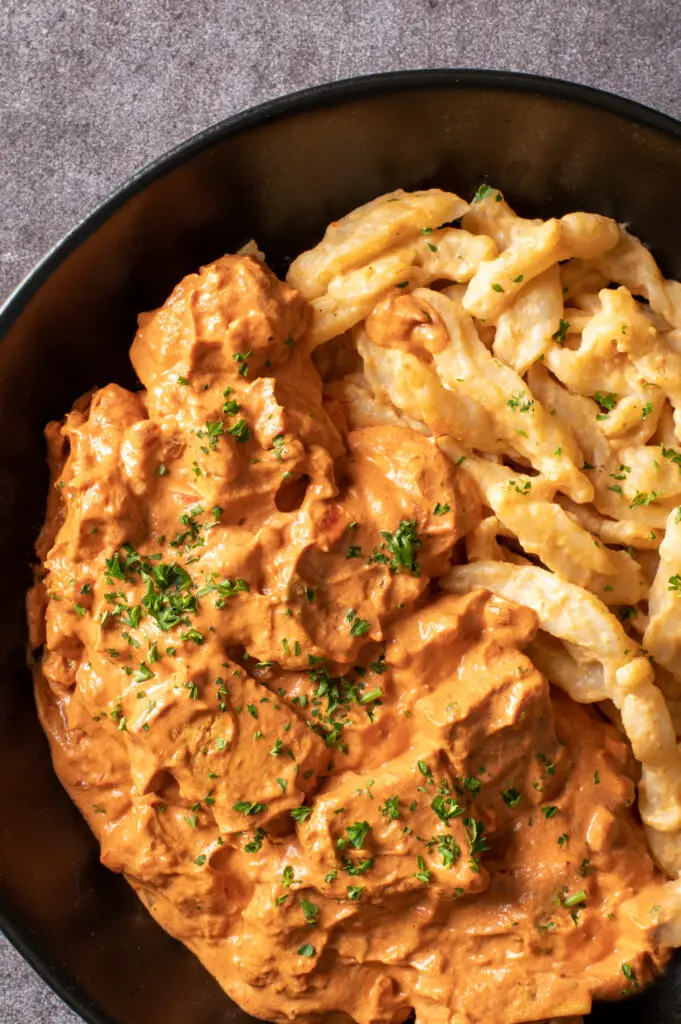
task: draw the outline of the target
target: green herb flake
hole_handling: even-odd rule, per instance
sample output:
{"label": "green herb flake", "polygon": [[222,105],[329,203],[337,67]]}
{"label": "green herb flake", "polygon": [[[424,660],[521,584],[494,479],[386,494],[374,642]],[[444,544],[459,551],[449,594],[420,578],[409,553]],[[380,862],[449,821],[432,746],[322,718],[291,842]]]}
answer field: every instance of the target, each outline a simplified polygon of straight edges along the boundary
{"label": "green herb flake", "polygon": [[586,890],[582,889],[577,892],[563,899],[563,906],[568,909],[578,906],[584,903],[587,898]]}
{"label": "green herb flake", "polygon": [[617,393],[595,391],[594,399],[601,409],[607,412],[612,411],[616,406],[618,399]]}
{"label": "green herb flake", "polygon": [[317,925],[317,919],[319,912],[319,906],[316,904],[311,902],[304,898],[301,898],[301,907],[307,924],[313,927]]}
{"label": "green herb flake", "polygon": [[552,335],[552,339],[562,346],[566,340],[571,323],[561,318],[559,321],[559,326],[556,332]]}
{"label": "green herb flake", "polygon": [[259,802],[237,801],[232,805],[232,809],[237,812],[248,816],[256,815],[267,810],[267,806],[264,804]]}
{"label": "green herb flake", "polygon": [[338,839],[336,845],[339,850],[351,846],[356,849],[362,848],[365,839],[372,828],[367,821],[356,821],[346,827],[347,836]]}
{"label": "green herb flake", "polygon": [[290,813],[292,818],[296,821],[300,823],[304,822],[312,813],[313,809],[312,807],[301,805],[301,806],[291,809]]}

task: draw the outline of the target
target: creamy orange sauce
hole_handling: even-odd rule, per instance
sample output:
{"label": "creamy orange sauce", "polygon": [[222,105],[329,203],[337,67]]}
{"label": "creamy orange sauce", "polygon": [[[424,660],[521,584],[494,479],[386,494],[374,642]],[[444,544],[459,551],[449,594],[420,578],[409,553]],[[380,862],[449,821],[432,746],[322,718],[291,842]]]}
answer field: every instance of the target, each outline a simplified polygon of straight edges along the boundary
{"label": "creamy orange sauce", "polygon": [[[101,843],[103,863],[125,875],[160,924],[197,954],[233,999],[251,1013],[269,1020],[356,1020],[364,1024],[400,1024],[414,1007],[422,1024],[505,1024],[587,1013],[594,997],[615,997],[650,980],[663,959],[651,924],[634,924],[619,907],[634,894],[655,904],[656,874],[635,812],[631,754],[623,738],[595,712],[554,691],[522,651],[537,632],[534,613],[481,591],[458,597],[439,592],[436,579],[463,555],[460,540],[480,519],[480,503],[468,476],[448,462],[431,439],[392,425],[348,431],[335,404],[325,408],[320,379],[305,348],[308,306],[253,258],[227,256],[180,283],[162,309],[142,317],[131,355],[144,390],[134,394],[112,384],[79,401],[63,423],[47,427],[53,482],[38,552],[42,568],[29,600],[33,644],[43,649],[35,674],[39,710],[59,776]],[[390,300],[408,336],[432,329],[401,296]]]}
{"label": "creamy orange sauce", "polygon": [[375,308],[367,318],[365,324],[368,337],[377,344],[392,347],[398,346],[421,357],[428,357],[443,350],[446,346],[448,339],[447,330],[436,310],[428,303],[409,294],[405,294],[394,288],[385,298],[378,302]]}

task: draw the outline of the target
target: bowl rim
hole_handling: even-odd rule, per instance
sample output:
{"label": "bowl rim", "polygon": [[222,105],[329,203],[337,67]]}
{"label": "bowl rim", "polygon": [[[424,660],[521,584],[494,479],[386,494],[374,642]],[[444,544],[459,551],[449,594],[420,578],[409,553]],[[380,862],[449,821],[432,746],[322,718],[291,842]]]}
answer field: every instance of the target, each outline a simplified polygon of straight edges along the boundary
{"label": "bowl rim", "polygon": [[[0,307],[0,342],[40,288],[55,270],[120,207],[154,181],[163,177],[184,162],[230,136],[289,116],[354,99],[364,99],[405,89],[420,90],[434,87],[461,88],[485,86],[493,90],[536,94],[598,108],[633,123],[641,124],[681,142],[681,120],[630,99],[603,90],[564,79],[513,71],[479,68],[424,68],[366,74],[319,84],[279,96],[235,113],[194,134],[139,168],[86,213],[54,244],[10,293]],[[0,905],[0,930],[18,952],[62,1001],[88,1024],[117,1024],[99,1008],[87,1004],[87,997],[71,986],[62,968],[48,963],[33,946],[28,931],[11,919],[11,914]]]}
{"label": "bowl rim", "polygon": [[681,141],[681,120],[630,99],[593,87],[563,79],[520,72],[479,68],[425,68],[367,74],[320,84],[282,95],[235,113],[194,134],[139,168],[82,216],[37,262],[0,305],[0,341],[50,274],[91,234],[121,206],[155,180],[164,176],[181,164],[214,144],[239,132],[297,113],[301,113],[327,105],[332,106],[345,100],[362,99],[407,88],[418,90],[440,85],[452,88],[484,85],[499,91],[534,93],[596,107],[632,122],[641,124]]}

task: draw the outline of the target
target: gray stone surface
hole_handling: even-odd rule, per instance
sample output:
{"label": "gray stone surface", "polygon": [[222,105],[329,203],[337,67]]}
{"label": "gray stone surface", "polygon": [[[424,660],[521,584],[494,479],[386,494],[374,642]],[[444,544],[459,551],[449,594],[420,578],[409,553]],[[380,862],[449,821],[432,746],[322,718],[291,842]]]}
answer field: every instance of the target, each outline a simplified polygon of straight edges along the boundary
{"label": "gray stone surface", "polygon": [[[48,247],[134,170],[189,135],[242,108],[298,88],[353,75],[402,68],[458,66],[504,68],[552,75],[606,88],[681,118],[681,6],[674,0],[329,0],[4,0],[0,6],[0,300],[14,287]],[[77,1020],[0,936],[0,1024],[76,1024]]]}

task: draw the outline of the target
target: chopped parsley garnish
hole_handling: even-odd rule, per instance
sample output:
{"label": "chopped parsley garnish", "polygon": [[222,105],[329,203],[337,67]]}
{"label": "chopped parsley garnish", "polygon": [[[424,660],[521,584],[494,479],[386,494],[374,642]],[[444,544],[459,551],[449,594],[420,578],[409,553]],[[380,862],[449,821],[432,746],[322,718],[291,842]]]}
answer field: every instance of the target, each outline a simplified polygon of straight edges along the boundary
{"label": "chopped parsley garnish", "polygon": [[350,636],[354,637],[366,635],[370,628],[370,623],[366,620],[359,618],[353,616],[350,632]]}
{"label": "chopped parsley garnish", "polygon": [[232,809],[247,816],[252,816],[261,813],[267,809],[266,805],[259,802],[238,801],[232,805]]}
{"label": "chopped parsley garnish", "polygon": [[439,502],[434,505],[433,511],[434,516],[440,516],[445,514],[450,511],[450,505],[446,503],[442,504]]}
{"label": "chopped parsley garnish", "polygon": [[311,926],[317,926],[317,919],[319,912],[319,906],[311,902],[304,898],[301,898],[301,908],[303,911],[306,923]]}
{"label": "chopped parsley garnish", "polygon": [[[111,579],[118,578],[125,580],[138,573],[146,584],[146,591],[141,603],[145,610],[157,623],[162,630],[168,631],[180,624],[190,624],[186,614],[197,611],[196,597],[186,592],[191,586],[192,580],[185,568],[176,563],[165,563],[140,556],[131,545],[127,544],[123,546],[126,554],[125,560],[117,551],[112,558],[106,560],[106,576]],[[121,612],[121,619],[135,629],[142,614],[139,605]],[[180,518],[196,525],[193,513]]]}
{"label": "chopped parsley garnish", "polygon": [[627,605],[629,606],[623,606],[618,609],[617,614],[619,620],[623,623],[631,619],[636,618],[637,614],[637,610],[635,606]]}
{"label": "chopped parsley garnish", "polygon": [[290,813],[294,820],[301,823],[303,822],[312,814],[313,808],[302,804],[301,806],[291,809]]}
{"label": "chopped parsley garnish", "polygon": [[501,795],[504,801],[509,807],[513,808],[517,807],[522,798],[522,793],[513,787],[511,787],[505,791],[501,791]]}
{"label": "chopped parsley garnish", "polygon": [[487,184],[481,184],[476,191],[472,200],[473,203],[477,203],[490,196],[496,191],[496,201],[500,202],[503,197],[499,191]]}
{"label": "chopped parsley garnish", "polygon": [[478,855],[490,848],[483,821],[479,821],[471,817],[464,818],[471,858],[471,868],[478,873],[479,869],[479,859]]}
{"label": "chopped parsley garnish", "polygon": [[284,867],[282,874],[282,885],[284,888],[288,888],[295,882],[293,867],[289,865]]}
{"label": "chopped parsley garnish", "polygon": [[245,353],[233,353],[232,359],[239,365],[238,374],[247,379],[249,369],[248,364],[248,360],[252,355],[252,349],[250,349]]}
{"label": "chopped parsley garnish", "polygon": [[121,557],[117,551],[112,557],[105,560],[105,577],[110,580],[116,579],[127,580],[125,572],[125,563],[121,561]]}
{"label": "chopped parsley garnish", "polygon": [[250,438],[250,431],[247,423],[245,419],[241,418],[233,425],[227,429],[226,433],[232,436],[240,444],[246,443]]}
{"label": "chopped parsley garnish", "polygon": [[360,546],[356,545],[350,545],[347,550],[345,556],[346,560],[357,558],[361,558],[363,554]]}
{"label": "chopped parsley garnish", "polygon": [[[391,572],[404,571],[416,577],[420,576],[420,570],[418,566],[416,553],[422,542],[418,536],[417,521],[413,520],[402,520],[393,535],[386,531],[380,531],[385,543],[381,547],[387,549],[392,558],[386,561]],[[373,556],[373,561],[381,561],[378,557]]]}
{"label": "chopped parsley garnish", "polygon": [[608,393],[597,391],[594,395],[594,399],[601,409],[608,412],[614,409],[617,403],[618,399],[617,393]]}
{"label": "chopped parsley garnish", "polygon": [[391,820],[398,820],[400,816],[399,805],[399,797],[396,795],[385,799],[385,804],[379,808],[384,817],[386,817]]}
{"label": "chopped parsley garnish", "polygon": [[362,886],[351,886],[347,886],[347,890],[348,898],[353,901],[358,901],[365,888]]}
{"label": "chopped parsley garnish", "polygon": [[200,598],[212,593],[217,593],[218,596],[215,602],[215,608],[224,608],[226,598],[233,597],[242,592],[247,592],[250,586],[241,577],[234,580],[226,579],[221,582],[211,580],[198,591],[196,596]]}
{"label": "chopped parsley garnish", "polygon": [[244,846],[244,851],[247,853],[252,853],[259,852],[263,845],[263,841],[267,834],[263,828],[257,828],[252,839]]}
{"label": "chopped parsley garnish", "polygon": [[288,453],[284,446],[285,438],[283,434],[276,435],[273,440],[273,446],[276,458],[279,463],[283,462],[283,459]]}
{"label": "chopped parsley garnish", "polygon": [[542,813],[545,817],[548,820],[554,817],[558,813],[559,809],[557,806],[546,806],[541,808]]}
{"label": "chopped parsley garnish", "polygon": [[531,482],[528,480],[521,485],[517,481],[513,480],[508,480],[509,488],[522,496],[525,496],[530,493],[531,489]]}
{"label": "chopped parsley garnish", "polygon": [[524,391],[520,390],[513,394],[506,404],[513,410],[521,412],[521,413],[534,411],[534,399]]}
{"label": "chopped parsley garnish", "polygon": [[[220,437],[224,435],[224,429],[223,424],[219,421],[207,421],[204,429],[197,431],[198,438],[207,437],[209,449],[215,451],[217,448]],[[203,449],[204,453],[207,454],[207,450]]]}
{"label": "chopped parsley garnish", "polygon": [[198,644],[199,646],[203,644],[205,638],[201,632],[192,627],[189,629],[180,633],[180,639],[184,642],[193,642]]}
{"label": "chopped parsley garnish", "polygon": [[347,837],[339,838],[336,843],[337,849],[343,849],[350,845],[359,850],[363,845],[365,839],[372,828],[367,821],[358,822],[356,821],[346,827]]}
{"label": "chopped parsley garnish", "polygon": [[420,856],[417,859],[417,865],[418,869],[414,874],[414,878],[426,884],[430,882],[432,872],[426,868],[424,857]]}
{"label": "chopped parsley garnish", "polygon": [[446,824],[453,818],[458,817],[464,813],[464,809],[454,797],[438,795],[431,802],[431,808],[442,822]]}
{"label": "chopped parsley garnish", "polygon": [[342,863],[343,869],[352,876],[364,874],[372,868],[374,863],[374,859],[373,857],[367,858],[356,863],[350,860],[344,860]]}
{"label": "chopped parsley garnish", "polygon": [[437,844],[438,850],[442,857],[444,867],[452,868],[460,856],[460,847],[452,835],[448,834],[437,836]]}
{"label": "chopped parsley garnish", "polygon": [[637,507],[647,506],[657,498],[659,494],[653,490],[650,492],[637,492],[628,507],[632,510]]}
{"label": "chopped parsley garnish", "polygon": [[568,840],[569,839],[568,834],[564,833],[558,838],[558,845],[562,847],[563,846],[567,844]]}
{"label": "chopped parsley garnish", "polygon": [[559,321],[559,327],[552,337],[557,343],[562,345],[565,342],[571,323],[561,318]]}
{"label": "chopped parsley garnish", "polygon": [[231,387],[227,387],[223,393],[223,397],[225,400],[222,407],[223,414],[231,416],[239,413],[241,409],[241,405],[235,400],[230,397],[234,392]]}
{"label": "chopped parsley garnish", "polygon": [[577,892],[563,899],[563,906],[568,909],[578,906],[584,903],[587,897],[587,892],[582,889]]}
{"label": "chopped parsley garnish", "polygon": [[383,696],[383,690],[379,687],[374,687],[374,688],[362,694],[358,699],[358,703],[361,705],[367,705],[379,699]]}
{"label": "chopped parsley garnish", "polygon": [[298,954],[302,956],[310,958],[315,956],[316,952],[315,947],[308,943],[301,946],[298,950]]}
{"label": "chopped parsley garnish", "polygon": [[661,445],[661,452],[662,456],[677,465],[677,466],[681,474],[681,454],[671,447],[667,448],[663,445]]}
{"label": "chopped parsley garnish", "polygon": [[641,417],[642,420],[645,420],[653,411],[653,406],[652,402],[647,402],[643,407]]}
{"label": "chopped parsley garnish", "polygon": [[622,973],[628,981],[632,984],[634,988],[638,988],[639,984],[635,970],[629,963],[625,962],[621,966]]}

